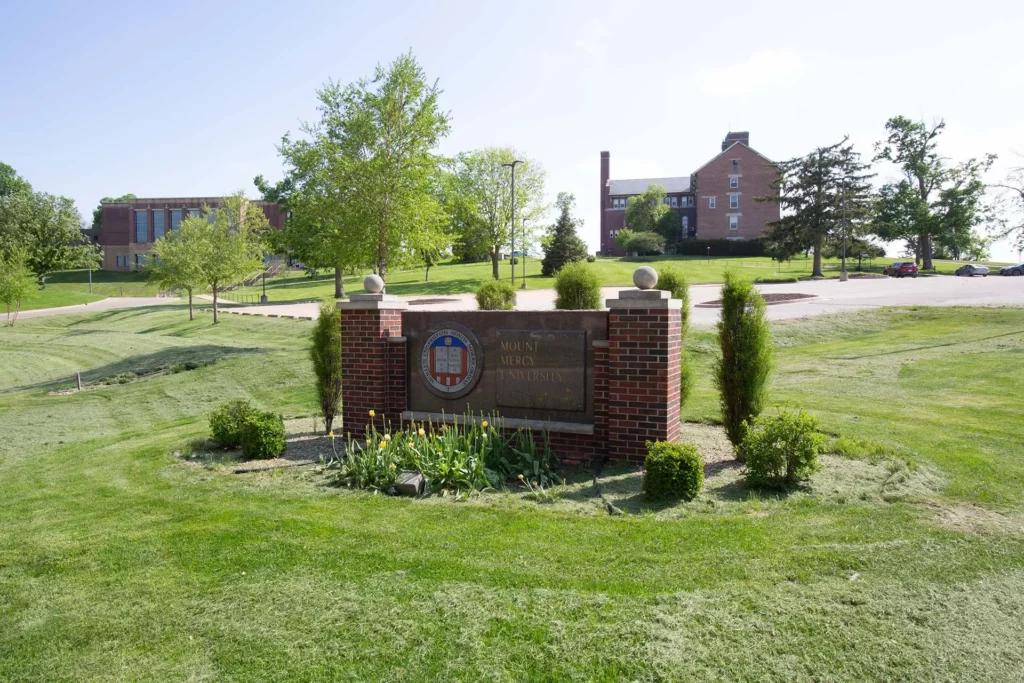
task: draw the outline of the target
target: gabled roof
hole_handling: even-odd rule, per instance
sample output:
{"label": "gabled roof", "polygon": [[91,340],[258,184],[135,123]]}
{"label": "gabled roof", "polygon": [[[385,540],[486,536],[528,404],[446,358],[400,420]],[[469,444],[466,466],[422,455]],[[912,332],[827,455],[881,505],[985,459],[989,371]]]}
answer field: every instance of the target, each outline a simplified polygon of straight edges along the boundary
{"label": "gabled roof", "polygon": [[748,145],[740,141],[736,141],[727,148],[718,154],[714,156],[693,173],[698,173],[713,161],[721,156],[726,154],[731,150],[738,145],[742,146],[759,156],[767,162],[771,164],[775,163],[770,159],[758,152]]}
{"label": "gabled roof", "polygon": [[667,193],[689,192],[691,184],[689,175],[681,177],[652,178],[640,179],[609,179],[608,184],[611,195],[638,195],[642,193],[651,185],[661,185]]}

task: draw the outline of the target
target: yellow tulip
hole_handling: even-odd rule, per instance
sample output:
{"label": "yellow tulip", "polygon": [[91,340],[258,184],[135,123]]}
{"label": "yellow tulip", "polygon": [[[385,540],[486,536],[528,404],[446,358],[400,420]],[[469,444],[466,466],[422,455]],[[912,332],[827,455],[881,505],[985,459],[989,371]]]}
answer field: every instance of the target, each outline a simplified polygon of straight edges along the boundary
{"label": "yellow tulip", "polygon": [[485,419],[481,424],[482,428],[485,429],[488,427],[488,423]]}
{"label": "yellow tulip", "polygon": [[425,436],[425,430],[421,428],[420,428],[417,433],[419,434],[417,435],[421,437]]}
{"label": "yellow tulip", "polygon": [[328,436],[333,439],[335,436],[333,430],[329,432]]}
{"label": "yellow tulip", "polygon": [[414,446],[414,442],[410,441],[409,440],[408,444],[407,444],[409,448],[413,448]]}
{"label": "yellow tulip", "polygon": [[374,416],[375,418],[375,412],[372,408],[370,411],[369,409],[369,417],[373,418]]}

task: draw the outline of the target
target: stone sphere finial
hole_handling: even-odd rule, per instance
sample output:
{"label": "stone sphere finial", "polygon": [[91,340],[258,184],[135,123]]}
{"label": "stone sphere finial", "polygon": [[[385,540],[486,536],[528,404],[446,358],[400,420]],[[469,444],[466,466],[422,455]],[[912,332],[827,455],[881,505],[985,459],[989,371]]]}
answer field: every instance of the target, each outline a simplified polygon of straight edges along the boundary
{"label": "stone sphere finial", "polygon": [[378,274],[369,274],[364,280],[363,284],[366,292],[372,294],[378,294],[384,290],[384,281]]}
{"label": "stone sphere finial", "polygon": [[633,276],[633,281],[635,286],[642,290],[649,290],[654,288],[658,280],[658,274],[656,270],[649,266],[642,266],[635,270]]}

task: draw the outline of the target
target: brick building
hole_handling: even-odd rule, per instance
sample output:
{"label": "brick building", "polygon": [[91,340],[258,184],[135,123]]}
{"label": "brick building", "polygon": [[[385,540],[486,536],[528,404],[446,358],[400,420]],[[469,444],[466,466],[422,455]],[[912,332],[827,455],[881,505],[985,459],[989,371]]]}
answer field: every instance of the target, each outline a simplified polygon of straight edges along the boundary
{"label": "brick building", "polygon": [[[199,198],[141,198],[120,202],[102,203],[102,220],[99,228],[93,228],[94,237],[104,252],[102,270],[131,270],[142,264],[153,243],[168,231],[177,229],[183,219],[190,215],[200,215],[204,206],[216,210],[224,200],[223,196]],[[277,230],[284,227],[284,215],[279,204],[260,201],[250,201],[253,205],[258,206],[263,210],[271,226]]]}
{"label": "brick building", "polygon": [[665,201],[679,218],[680,238],[685,239],[718,239],[745,240],[759,237],[768,222],[779,219],[780,211],[777,203],[755,201],[755,197],[767,196],[772,192],[771,183],[779,176],[773,162],[750,147],[748,132],[729,132],[721,144],[721,152],[688,176],[632,179],[612,179],[610,175],[610,152],[601,151],[601,235],[600,250],[603,255],[624,255],[624,251],[613,241],[618,232],[625,227],[625,210],[629,197],[639,195],[652,184],[660,185],[666,189]]}

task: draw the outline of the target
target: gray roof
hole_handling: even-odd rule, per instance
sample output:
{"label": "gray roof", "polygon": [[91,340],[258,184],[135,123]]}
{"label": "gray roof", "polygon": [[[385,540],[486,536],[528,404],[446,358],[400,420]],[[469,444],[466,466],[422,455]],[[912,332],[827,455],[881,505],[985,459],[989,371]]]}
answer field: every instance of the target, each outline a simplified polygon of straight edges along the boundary
{"label": "gray roof", "polygon": [[609,180],[610,195],[638,195],[645,191],[650,185],[661,185],[667,193],[690,192],[690,176],[677,177],[636,179]]}

